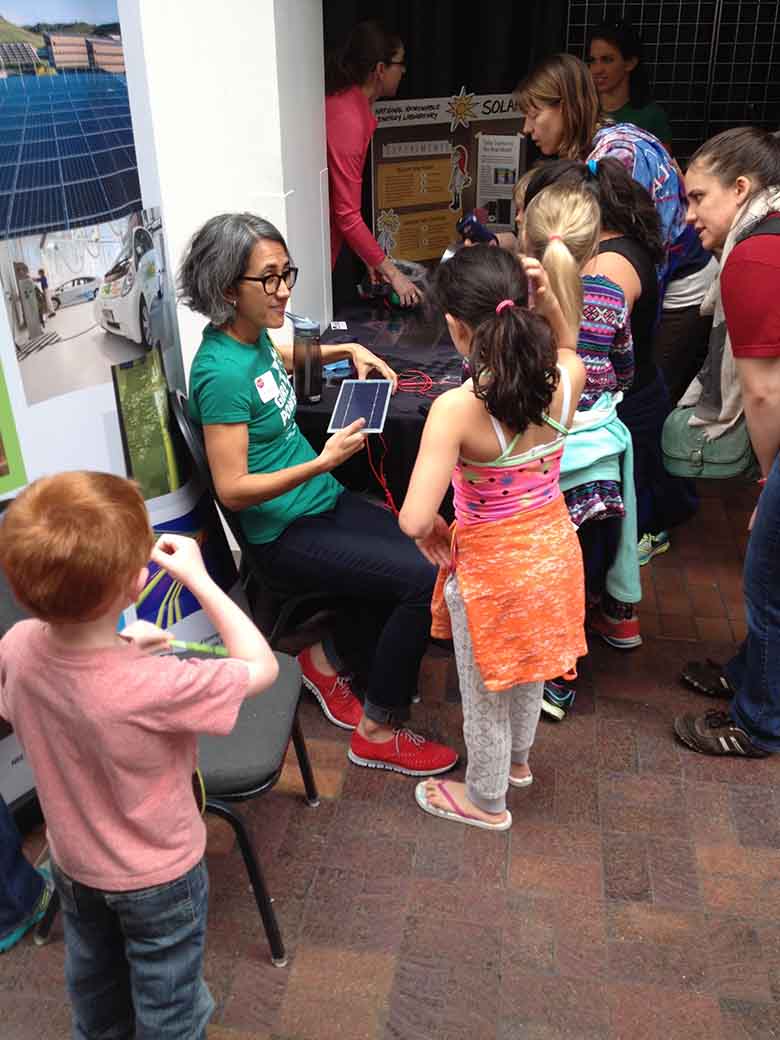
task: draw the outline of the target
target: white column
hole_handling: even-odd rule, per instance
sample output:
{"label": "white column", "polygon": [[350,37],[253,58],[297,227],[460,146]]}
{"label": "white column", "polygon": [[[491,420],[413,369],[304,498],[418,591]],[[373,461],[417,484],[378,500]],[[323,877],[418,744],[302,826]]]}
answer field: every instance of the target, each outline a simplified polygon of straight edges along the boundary
{"label": "white column", "polygon": [[[187,0],[186,4],[148,0],[118,0],[144,208],[160,205],[172,274],[192,233],[209,217],[221,212],[248,210],[268,218],[280,229],[301,272],[292,307],[324,323],[331,319],[331,302],[323,76],[324,72],[321,0],[221,0],[216,9],[213,0]],[[199,341],[204,319],[179,306],[179,327],[186,372]]]}

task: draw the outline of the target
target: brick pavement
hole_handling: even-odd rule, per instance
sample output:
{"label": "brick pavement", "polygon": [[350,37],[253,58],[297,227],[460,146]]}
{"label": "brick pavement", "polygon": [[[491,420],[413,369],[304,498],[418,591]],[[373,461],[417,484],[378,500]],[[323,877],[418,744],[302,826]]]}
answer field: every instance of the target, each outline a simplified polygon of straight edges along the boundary
{"label": "brick pavement", "polygon": [[[643,570],[643,648],[624,654],[593,642],[574,710],[562,725],[541,724],[532,760],[535,782],[529,790],[510,790],[512,831],[493,835],[425,817],[413,804],[413,780],[347,765],[347,735],[329,725],[309,699],[303,706],[303,721],[324,801],[317,810],[306,807],[293,760],[272,793],[245,806],[291,955],[288,968],[273,968],[233,837],[220,820],[209,820],[209,867],[213,889],[205,974],[218,1004],[208,1040],[747,1040],[780,1036],[780,798],[777,761],[713,760],[678,747],[670,731],[671,716],[682,709],[705,710],[711,703],[679,686],[676,677],[684,661],[693,656],[724,657],[745,632],[739,577],[748,516],[744,488],[710,484],[697,519],[673,536],[673,549]],[[0,960],[3,1040],[44,1040],[68,1037],[61,931],[56,925],[53,943],[39,950],[28,940]],[[451,657],[433,653],[425,658],[417,727],[462,746],[456,675]],[[38,829],[26,838],[31,856],[43,840]]]}

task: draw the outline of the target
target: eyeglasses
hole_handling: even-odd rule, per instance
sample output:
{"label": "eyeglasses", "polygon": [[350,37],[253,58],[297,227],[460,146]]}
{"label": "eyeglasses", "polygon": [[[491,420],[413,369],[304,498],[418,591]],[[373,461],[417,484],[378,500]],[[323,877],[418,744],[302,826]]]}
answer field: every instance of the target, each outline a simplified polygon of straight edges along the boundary
{"label": "eyeglasses", "polygon": [[263,276],[243,276],[238,280],[245,281],[258,282],[262,284],[264,290],[267,295],[273,295],[278,292],[282,280],[288,289],[292,289],[296,283],[299,269],[295,267],[290,267],[281,274],[271,274]]}

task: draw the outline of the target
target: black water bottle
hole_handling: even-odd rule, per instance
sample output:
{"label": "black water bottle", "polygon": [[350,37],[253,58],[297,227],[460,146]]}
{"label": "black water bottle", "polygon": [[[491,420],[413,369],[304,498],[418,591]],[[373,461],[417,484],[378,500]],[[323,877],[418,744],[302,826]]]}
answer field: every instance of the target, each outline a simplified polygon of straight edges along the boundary
{"label": "black water bottle", "polygon": [[293,320],[294,339],[293,344],[293,380],[296,397],[299,403],[313,404],[320,401],[322,394],[322,362],[319,324],[309,319],[295,316]]}

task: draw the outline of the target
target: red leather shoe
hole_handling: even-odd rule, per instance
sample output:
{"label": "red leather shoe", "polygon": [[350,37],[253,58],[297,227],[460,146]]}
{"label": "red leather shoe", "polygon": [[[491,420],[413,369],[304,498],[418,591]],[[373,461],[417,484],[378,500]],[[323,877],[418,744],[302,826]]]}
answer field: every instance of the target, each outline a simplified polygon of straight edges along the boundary
{"label": "red leather shoe", "polygon": [[640,632],[640,625],[638,615],[628,619],[615,619],[608,615],[599,607],[593,607],[587,615],[587,625],[588,629],[598,634],[609,645],[618,649],[631,649],[642,645],[642,638]]}
{"label": "red leather shoe", "polygon": [[350,761],[364,767],[386,769],[413,776],[429,776],[445,772],[453,768],[459,759],[457,753],[447,746],[431,741],[407,729],[401,728],[396,730],[389,740],[382,742],[370,742],[357,731],[353,733],[348,754]]}
{"label": "red leather shoe", "polygon": [[352,690],[348,678],[340,675],[325,675],[314,666],[311,656],[311,648],[306,648],[298,655],[297,659],[302,671],[302,682],[316,697],[327,719],[338,727],[349,730],[355,730],[362,716],[362,705]]}

